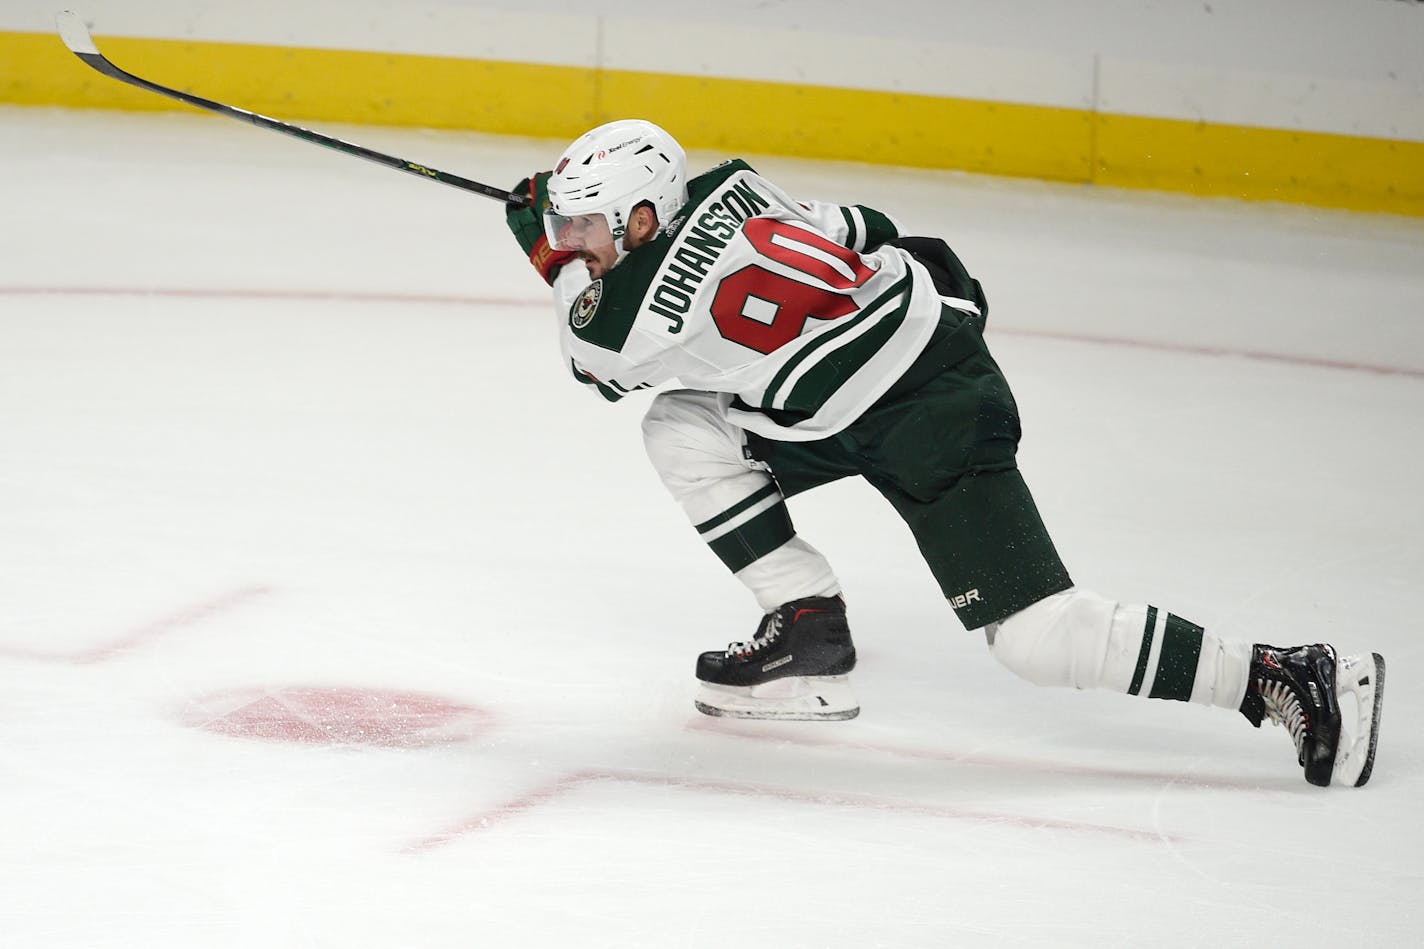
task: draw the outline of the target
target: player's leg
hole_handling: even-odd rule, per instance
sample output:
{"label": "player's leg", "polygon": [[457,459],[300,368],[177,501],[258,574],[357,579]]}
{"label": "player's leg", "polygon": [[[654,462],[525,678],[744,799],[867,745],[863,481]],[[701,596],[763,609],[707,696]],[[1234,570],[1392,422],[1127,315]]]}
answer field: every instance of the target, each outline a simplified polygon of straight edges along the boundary
{"label": "player's leg", "polygon": [[755,718],[832,719],[853,717],[860,709],[845,677],[855,665],[855,655],[837,579],[825,558],[796,534],[779,487],[763,465],[748,458],[744,433],[724,419],[728,396],[679,389],[656,397],[643,422],[644,437],[650,460],[710,550],[754,594],[764,614],[750,639],[698,657],[696,673],[700,683],[696,707],[708,714]]}
{"label": "player's leg", "polygon": [[984,628],[994,657],[1018,676],[1037,685],[1087,689],[1106,689],[1123,693],[1235,709],[1240,708],[1249,686],[1252,654],[1251,645],[1227,641],[1182,618],[1153,606],[1122,604],[1076,586],[1053,594]]}
{"label": "player's leg", "polygon": [[764,467],[746,456],[744,432],[726,421],[724,413],[728,395],[678,389],[655,397],[643,421],[644,439],[649,458],[674,500],[678,502],[712,553],[752,592],[765,613],[789,601],[807,596],[838,596],[840,587],[828,560],[796,534],[779,487]]}
{"label": "player's leg", "polygon": [[[1289,728],[1308,780],[1319,785],[1337,780],[1358,785],[1369,779],[1378,732],[1384,665],[1377,655],[1338,658],[1332,646],[1317,644],[1286,649],[1225,639],[1167,611],[1148,605],[1124,605],[1073,586],[1013,460],[1019,426],[1011,395],[987,353],[971,355],[914,391],[915,412],[894,412],[871,429],[875,437],[860,448],[875,467],[868,475],[906,520],[944,594],[967,629],[986,627],[994,657],[1019,676],[1040,685],[1107,689],[1133,695],[1238,709],[1256,726],[1267,716]],[[930,443],[931,432],[962,433],[939,442],[957,447],[967,442],[965,473],[958,472],[947,452],[936,457],[904,447]]]}
{"label": "player's leg", "polygon": [[1067,580],[1018,471],[969,476],[936,500],[925,504],[899,495],[893,498],[910,524],[949,602],[967,628],[984,627],[993,656],[1012,672],[1035,685],[1104,690],[1238,710],[1256,727],[1267,717],[1288,728],[1308,781],[1324,786],[1334,780],[1359,786],[1370,778],[1378,735],[1385,662],[1377,655],[1339,657],[1332,646],[1320,644],[1283,648],[1228,639],[1157,606],[1120,603],[1076,586],[1061,587]]}
{"label": "player's leg", "polygon": [[1358,786],[1369,780],[1377,741],[1385,662],[1377,655],[1339,657],[1331,645],[1317,644],[1286,648],[1229,640],[1155,606],[1122,604],[1077,587],[1054,594],[985,628],[993,656],[1018,676],[1039,685],[1087,689],[1092,688],[1238,710],[1257,728],[1267,716],[1288,729],[1308,781],[1321,786],[1336,780]]}

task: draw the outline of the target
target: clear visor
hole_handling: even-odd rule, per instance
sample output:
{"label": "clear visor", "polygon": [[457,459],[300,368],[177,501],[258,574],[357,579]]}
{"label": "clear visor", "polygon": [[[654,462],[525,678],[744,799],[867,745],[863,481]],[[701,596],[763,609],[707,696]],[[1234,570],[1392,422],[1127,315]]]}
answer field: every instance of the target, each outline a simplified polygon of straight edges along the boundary
{"label": "clear visor", "polygon": [[600,248],[614,245],[615,239],[606,216],[600,212],[568,216],[559,214],[550,209],[544,213],[545,230],[550,246],[556,250],[578,251],[585,250],[595,251]]}

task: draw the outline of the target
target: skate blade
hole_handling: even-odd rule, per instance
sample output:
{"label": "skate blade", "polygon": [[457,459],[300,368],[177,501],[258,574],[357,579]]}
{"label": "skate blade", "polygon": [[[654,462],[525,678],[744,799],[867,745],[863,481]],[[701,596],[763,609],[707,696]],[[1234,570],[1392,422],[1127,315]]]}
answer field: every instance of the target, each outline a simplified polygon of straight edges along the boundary
{"label": "skate blade", "polygon": [[698,711],[710,716],[761,720],[806,721],[847,720],[858,716],[860,708],[846,676],[806,676],[784,678],[756,686],[739,687],[700,682],[694,705]]}
{"label": "skate blade", "polygon": [[[1356,787],[1362,786],[1370,779],[1377,747],[1385,679],[1385,662],[1378,653],[1345,657],[1338,661],[1336,673],[1336,692],[1340,703],[1342,730],[1333,771],[1333,779]],[[1349,715],[1351,703],[1355,710],[1354,716]]]}

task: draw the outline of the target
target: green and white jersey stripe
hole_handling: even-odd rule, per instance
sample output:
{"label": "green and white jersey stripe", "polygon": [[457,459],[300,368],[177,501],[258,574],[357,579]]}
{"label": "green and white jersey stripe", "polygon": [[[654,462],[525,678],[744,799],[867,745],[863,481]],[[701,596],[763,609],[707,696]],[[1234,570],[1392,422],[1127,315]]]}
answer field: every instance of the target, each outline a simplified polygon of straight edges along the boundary
{"label": "green and white jersey stripe", "polygon": [[561,339],[574,375],[610,399],[640,387],[675,381],[683,387],[736,395],[729,417],[737,425],[776,440],[807,440],[827,437],[849,425],[892,385],[920,353],[939,320],[942,303],[926,270],[905,252],[882,244],[901,234],[894,221],[872,208],[796,201],[738,160],[691,180],[689,201],[654,241],[630,253],[601,280],[590,283],[581,264],[565,266],[555,285],[564,307]]}
{"label": "green and white jersey stripe", "polygon": [[862,206],[838,207],[844,219],[848,231],[844,244],[851,249],[860,252],[901,234],[897,224],[884,213]]}

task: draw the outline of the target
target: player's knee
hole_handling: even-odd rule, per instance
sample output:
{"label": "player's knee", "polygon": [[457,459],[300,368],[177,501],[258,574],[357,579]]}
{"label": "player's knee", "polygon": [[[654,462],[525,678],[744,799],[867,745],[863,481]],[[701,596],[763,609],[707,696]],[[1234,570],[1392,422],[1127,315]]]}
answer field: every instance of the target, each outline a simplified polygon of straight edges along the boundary
{"label": "player's knee", "polygon": [[741,433],[726,421],[715,394],[682,390],[661,393],[653,401],[643,419],[642,430],[648,457],[668,488],[678,497],[706,481],[724,478],[747,470],[741,449]]}
{"label": "player's knee", "polygon": [[645,448],[657,468],[675,467],[689,456],[699,456],[718,452],[717,443],[724,438],[718,430],[715,405],[711,404],[707,393],[675,391],[661,394],[654,399],[643,419],[642,430]]}
{"label": "player's knee", "polygon": [[1076,587],[1049,596],[995,624],[990,639],[990,650],[995,659],[1018,676],[1037,685],[1083,689],[1101,686],[1117,603]]}

